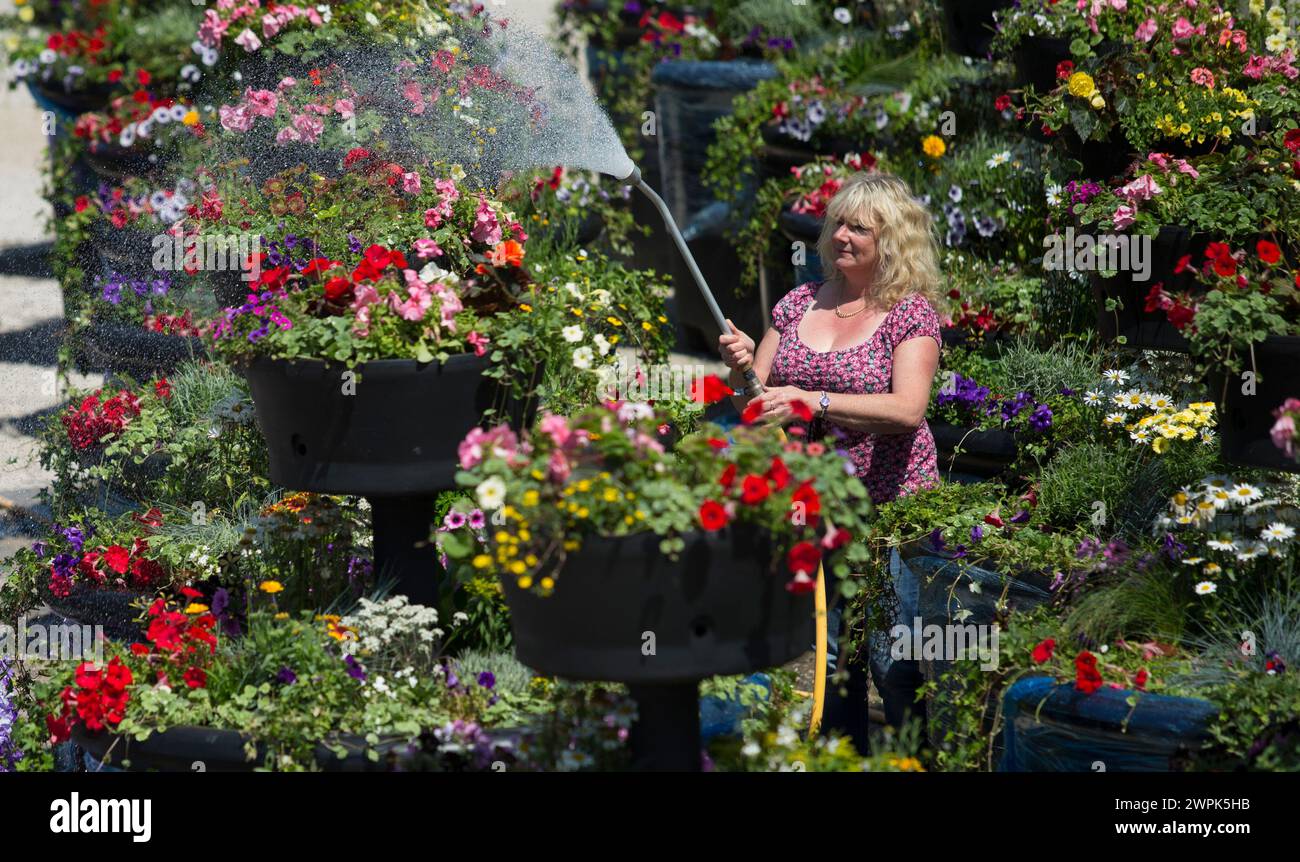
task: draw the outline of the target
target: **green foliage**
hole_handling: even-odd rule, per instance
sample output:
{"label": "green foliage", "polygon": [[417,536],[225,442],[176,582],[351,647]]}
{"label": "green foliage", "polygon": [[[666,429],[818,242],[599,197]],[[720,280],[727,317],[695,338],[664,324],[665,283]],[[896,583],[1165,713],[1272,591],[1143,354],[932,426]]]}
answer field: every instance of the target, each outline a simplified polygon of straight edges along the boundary
{"label": "green foliage", "polygon": [[1090,340],[1058,341],[1040,349],[1026,339],[1019,339],[1008,345],[999,345],[997,362],[1001,364],[1006,388],[1012,391],[1027,391],[1043,397],[1066,388],[1079,392],[1094,388],[1100,383],[1100,355]]}

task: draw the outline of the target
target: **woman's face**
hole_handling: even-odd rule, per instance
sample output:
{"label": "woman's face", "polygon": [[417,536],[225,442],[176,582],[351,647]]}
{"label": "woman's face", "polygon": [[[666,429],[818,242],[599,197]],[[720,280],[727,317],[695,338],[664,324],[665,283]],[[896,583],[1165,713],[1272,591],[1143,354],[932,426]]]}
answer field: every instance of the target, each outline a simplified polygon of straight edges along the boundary
{"label": "woman's face", "polygon": [[835,265],[843,275],[849,276],[870,274],[874,269],[878,259],[875,230],[868,226],[864,220],[856,216],[846,215],[839,220],[832,236]]}

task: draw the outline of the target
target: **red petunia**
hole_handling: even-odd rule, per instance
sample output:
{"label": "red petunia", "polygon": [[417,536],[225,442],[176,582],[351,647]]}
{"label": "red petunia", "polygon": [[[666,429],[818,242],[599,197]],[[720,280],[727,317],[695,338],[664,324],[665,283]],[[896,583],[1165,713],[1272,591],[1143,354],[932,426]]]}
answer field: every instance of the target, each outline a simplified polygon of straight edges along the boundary
{"label": "red petunia", "polygon": [[89,198],[85,195],[80,195],[75,199],[74,208],[75,212],[80,213],[89,207]]}
{"label": "red petunia", "polygon": [[1294,128],[1287,131],[1284,138],[1284,144],[1292,153],[1300,153],[1300,128]]}
{"label": "red petunia", "polygon": [[767,480],[758,475],[750,474],[743,479],[741,501],[747,505],[756,505],[762,502],[770,496],[771,490]]}
{"label": "red petunia", "polygon": [[1192,322],[1195,316],[1196,312],[1195,308],[1190,307],[1179,304],[1176,304],[1166,311],[1167,318],[1174,327],[1180,331]]}
{"label": "red petunia", "polygon": [[1176,264],[1174,271],[1175,274],[1180,274],[1186,270],[1190,264],[1191,260],[1191,255],[1185,255],[1180,258]]}
{"label": "red petunia", "polygon": [[1043,664],[1051,659],[1057,642],[1052,638],[1047,638],[1039,643],[1033,648],[1032,655],[1033,661],[1037,664]]}
{"label": "red petunia", "polygon": [[732,395],[732,388],[716,375],[707,375],[700,380],[693,381],[691,388],[691,400],[697,403],[714,404]]}
{"label": "red petunia", "polygon": [[137,80],[140,86],[148,86],[151,81],[151,73],[144,69],[138,69],[136,75]]}
{"label": "red petunia", "polygon": [[183,678],[187,686],[192,689],[205,688],[207,683],[207,677],[206,673],[203,669],[196,667],[191,667],[185,671]]}
{"label": "red petunia", "polygon": [[714,451],[721,451],[729,447],[729,441],[717,438],[708,438],[707,443]]}
{"label": "red petunia", "polygon": [[108,72],[107,78],[110,83],[117,83],[123,76],[123,72],[117,68]]}
{"label": "red petunia", "polygon": [[1098,690],[1103,684],[1103,679],[1096,667],[1096,657],[1086,650],[1082,650],[1075,658],[1076,674],[1076,688],[1086,694],[1090,694]]}
{"label": "red petunia", "polygon": [[726,526],[728,521],[726,509],[715,500],[706,500],[699,508],[699,518],[702,528],[707,531],[716,531]]}
{"label": "red petunia", "polygon": [[1268,240],[1261,239],[1257,244],[1257,252],[1261,261],[1269,265],[1275,265],[1280,261],[1281,255],[1281,250],[1278,245]]}
{"label": "red petunia", "polygon": [[995,101],[995,109],[999,111],[999,112],[1007,110],[1012,107],[1012,97],[1008,94],[1005,93],[998,96]]}
{"label": "red petunia", "polygon": [[1235,274],[1237,270],[1237,263],[1233,257],[1228,256],[1214,259],[1213,265],[1215,273],[1223,277],[1229,277]]}
{"label": "red petunia", "polygon": [[790,482],[790,472],[782,460],[778,456],[774,456],[769,470],[763,475],[773,483],[777,491],[784,490]]}
{"label": "red petunia", "polygon": [[1145,690],[1145,686],[1149,678],[1148,672],[1145,668],[1141,668],[1136,674],[1134,678],[1134,685],[1139,690]]}
{"label": "red petunia", "polygon": [[812,479],[803,483],[793,492],[791,500],[792,504],[798,504],[802,506],[802,510],[807,519],[807,523],[813,524],[820,513],[820,496],[813,486]]}
{"label": "red petunia", "polygon": [[736,464],[729,464],[724,470],[719,479],[719,484],[726,489],[730,490],[734,482],[737,471]]}
{"label": "red petunia", "polygon": [[758,399],[753,399],[745,408],[741,415],[742,423],[747,425],[752,424],[757,421],[763,410],[763,405],[762,401]]}
{"label": "red petunia", "polygon": [[129,553],[127,549],[118,545],[112,545],[105,549],[103,554],[103,558],[106,564],[115,572],[120,575],[126,573],[129,566]]}
{"label": "red petunia", "polygon": [[787,563],[791,571],[797,573],[810,574],[815,571],[821,558],[821,553],[819,548],[811,542],[803,541],[793,546],[788,553]]}

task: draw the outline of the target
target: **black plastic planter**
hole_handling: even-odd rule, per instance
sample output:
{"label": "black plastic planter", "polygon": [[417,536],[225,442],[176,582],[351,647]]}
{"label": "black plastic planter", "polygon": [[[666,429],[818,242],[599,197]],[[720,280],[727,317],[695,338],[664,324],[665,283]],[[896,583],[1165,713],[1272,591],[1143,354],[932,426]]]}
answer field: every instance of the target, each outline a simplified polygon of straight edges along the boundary
{"label": "black plastic planter", "polygon": [[[1183,772],[1193,754],[1209,742],[1207,727],[1218,713],[1217,707],[1202,699],[1164,696],[1104,687],[1088,695],[1076,689],[1073,684],[1060,684],[1048,677],[1035,677],[1018,681],[1004,694],[1004,751],[999,771],[1012,772]],[[1127,702],[1134,694],[1138,697],[1135,707]]]}
{"label": "black plastic planter", "polygon": [[130,376],[138,381],[148,379],[156,374],[168,374],[185,361],[207,357],[206,350],[201,338],[169,335],[145,329],[136,325],[108,322],[96,322],[78,334],[78,344],[83,365],[89,369]]}
{"label": "black plastic planter", "polygon": [[994,35],[994,11],[1014,5],[1010,0],[942,0],[948,48],[958,54],[973,57],[984,57],[988,55],[990,44]]}
{"label": "black plastic planter", "polygon": [[[114,274],[135,278],[156,277],[164,273],[153,269],[154,235],[129,227],[117,229],[97,221],[91,228],[91,243],[100,262],[101,276],[110,277]],[[172,242],[172,237],[165,237],[167,244]]]}
{"label": "black plastic planter", "polygon": [[[811,281],[823,281],[824,274],[817,248],[823,221],[807,214],[797,213],[788,208],[783,209],[778,219],[779,228],[782,235],[790,244],[788,257],[791,261],[792,273],[787,272],[787,277],[780,295],[791,289]],[[802,264],[794,259],[795,250],[792,243],[803,242]],[[772,305],[781,297],[776,295]]]}
{"label": "black plastic planter", "polygon": [[1011,432],[1001,429],[975,430],[946,423],[932,421],[928,424],[935,441],[940,471],[945,473],[950,471],[986,478],[993,478],[1002,474],[1016,459],[1018,452],[1015,436]]}
{"label": "black plastic planter", "polygon": [[42,109],[53,111],[68,123],[72,122],[83,113],[101,110],[108,104],[111,91],[107,86],[67,91],[57,84],[51,85],[43,82],[29,81],[28,85],[36,102]]}
{"label": "black plastic planter", "polygon": [[746,673],[785,664],[808,650],[814,634],[811,596],[796,596],[785,590],[786,572],[772,572],[768,536],[742,525],[717,532],[686,535],[687,546],[676,563],[660,553],[658,536],[642,534],[616,539],[592,538],[566,560],[551,596],[541,597],[519,589],[509,578],[504,584],[518,657],[525,664],[545,674],[580,680],[609,680],[627,683],[641,715],[630,739],[637,769],[695,771],[700,768],[698,681],[713,675]]}
{"label": "black plastic planter", "polygon": [[[1021,41],[1013,50],[1012,54],[1017,84],[1021,86],[1032,85],[1039,94],[1044,94],[1054,89],[1060,82],[1057,78],[1057,66],[1063,61],[1073,59],[1069,41],[1061,38],[1042,36],[1030,36]],[[1120,43],[1103,41],[1094,50],[1100,56],[1106,56],[1114,53],[1120,49]]]}
{"label": "black plastic planter", "polygon": [[[1130,348],[1188,352],[1188,342],[1162,311],[1145,312],[1146,295],[1157,282],[1162,282],[1166,292],[1177,293],[1194,287],[1194,269],[1190,266],[1181,273],[1174,272],[1180,258],[1187,255],[1197,258],[1206,245],[1206,238],[1182,226],[1164,226],[1151,243],[1151,270],[1148,280],[1137,281],[1133,272],[1121,272],[1112,278],[1103,278],[1097,273],[1091,273],[1092,287],[1098,310],[1098,329],[1103,338],[1111,340],[1122,334],[1126,339],[1125,346]],[[1108,297],[1120,300],[1124,308],[1112,312],[1105,309]]]}
{"label": "black plastic planter", "polygon": [[1300,397],[1300,336],[1271,336],[1254,346],[1254,368],[1256,375],[1253,394],[1243,394],[1244,381],[1241,377],[1219,378],[1212,383],[1214,399],[1223,399],[1220,420],[1221,455],[1231,464],[1300,473],[1300,464],[1274,445],[1269,432],[1275,421],[1273,411],[1289,397]]}
{"label": "black plastic planter", "polygon": [[[145,594],[133,591],[121,591],[108,588],[94,589],[81,585],[75,585],[67,597],[60,597],[49,594],[45,596],[47,604],[53,612],[70,624],[85,626],[101,626],[105,637],[110,640],[122,643],[132,643],[142,639],[144,629],[138,621],[144,612],[135,605],[148,599]],[[92,648],[90,644],[82,644],[87,651]]]}
{"label": "black plastic planter", "polygon": [[364,363],[350,373],[345,367],[316,360],[289,361],[258,358],[244,369],[255,404],[256,419],[268,446],[271,480],[286,488],[323,493],[367,496],[372,506],[376,572],[381,578],[396,574],[400,590],[415,603],[429,605],[436,601],[440,566],[428,538],[438,492],[455,487],[459,444],[490,407],[505,411],[501,418],[517,429],[531,423],[536,405],[514,401],[496,381],[484,376],[488,360],[465,353],[441,363],[420,364],[412,360],[387,360]]}

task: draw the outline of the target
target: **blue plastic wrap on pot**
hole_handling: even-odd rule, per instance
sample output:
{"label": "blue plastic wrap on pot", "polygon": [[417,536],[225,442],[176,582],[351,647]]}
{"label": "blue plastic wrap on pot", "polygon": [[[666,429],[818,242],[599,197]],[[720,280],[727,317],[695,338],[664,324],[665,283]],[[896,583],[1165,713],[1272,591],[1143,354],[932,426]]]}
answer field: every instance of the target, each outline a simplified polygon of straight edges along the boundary
{"label": "blue plastic wrap on pot", "polygon": [[[1010,772],[1068,772],[1091,771],[1122,772],[1177,772],[1189,753],[1198,749],[1208,738],[1206,727],[1218,711],[1209,701],[1103,688],[1089,695],[1079,691],[1071,684],[1058,684],[1048,676],[1019,680],[1004,694],[1004,750],[999,770]],[[1133,707],[1126,701],[1136,693],[1138,699]]]}
{"label": "blue plastic wrap on pot", "polygon": [[[952,623],[987,625],[995,621],[996,605],[1006,590],[1006,602],[1014,610],[1030,610],[1051,598],[1044,578],[1037,583],[974,565],[962,565],[959,560],[940,555],[922,555],[909,558],[906,562],[920,578],[921,583],[918,613],[926,624],[935,623],[941,625]],[[957,616],[967,609],[971,613],[959,620]]]}
{"label": "blue plastic wrap on pot", "polygon": [[675,220],[682,225],[715,200],[701,181],[708,147],[715,139],[713,124],[718,118],[731,114],[734,97],[753,88],[760,82],[777,76],[773,64],[760,61],[666,61],[657,65],[652,75],[661,171],[660,192]]}
{"label": "blue plastic wrap on pot", "polygon": [[[726,698],[711,696],[700,697],[701,741],[706,744],[712,739],[719,736],[739,736],[741,731],[741,722],[749,716],[749,708],[743,705],[737,692],[737,696]],[[754,673],[744,678],[741,685],[758,685],[766,690],[765,700],[771,697],[771,681],[766,673]]]}

